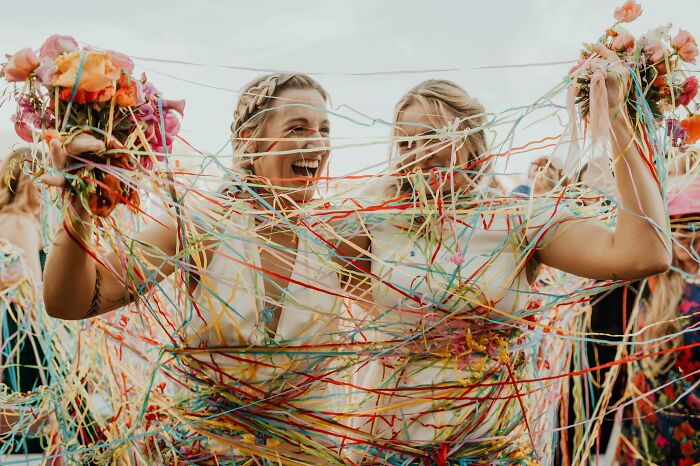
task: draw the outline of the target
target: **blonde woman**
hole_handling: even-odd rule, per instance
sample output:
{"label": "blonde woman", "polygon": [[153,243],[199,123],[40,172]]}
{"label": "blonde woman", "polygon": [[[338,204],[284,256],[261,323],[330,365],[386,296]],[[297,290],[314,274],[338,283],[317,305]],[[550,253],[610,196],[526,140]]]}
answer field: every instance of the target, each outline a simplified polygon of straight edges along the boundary
{"label": "blonde woman", "polygon": [[700,463],[700,347],[700,223],[700,177],[696,176],[690,184],[669,194],[669,210],[673,232],[673,268],[650,280],[650,295],[641,305],[638,327],[643,331],[637,347],[646,357],[629,365],[629,393],[633,403],[623,412],[622,438],[619,447],[618,461],[623,465],[660,464],[685,466]]}
{"label": "blonde woman", "polygon": [[[319,379],[332,376],[326,351],[316,356],[312,347],[332,342],[337,322],[339,287],[337,273],[325,263],[328,253],[322,243],[304,232],[303,225],[315,203],[316,182],[328,162],[329,121],[326,112],[327,92],[315,81],[306,75],[277,73],[259,77],[243,88],[231,127],[234,153],[239,156],[230,180],[209,203],[189,193],[179,207],[139,234],[137,241],[143,246],[134,254],[147,259],[147,269],[135,275],[161,281],[179,267],[190,272],[189,297],[180,311],[184,316],[182,341],[172,351],[187,370],[180,382],[194,392],[171,417],[171,429],[191,428],[183,438],[184,447],[174,452],[169,461],[245,461],[255,458],[282,459],[285,464],[314,464],[336,456],[341,438],[332,434],[337,423],[332,414],[337,411],[335,398],[326,392],[326,382]],[[47,259],[44,296],[48,314],[61,319],[84,319],[111,311],[141,297],[134,291],[145,282],[126,275],[134,264],[111,254],[99,265],[64,231],[59,232]],[[64,150],[55,142],[51,148],[55,164],[63,167],[69,155],[105,150],[102,142],[88,136],[81,136]],[[65,219],[92,250],[91,221],[83,207],[73,202]],[[165,432],[154,436],[156,450],[167,451],[166,442],[172,442]],[[178,219],[187,241],[179,242]],[[322,222],[314,221],[319,234],[324,234]],[[61,178],[50,177],[47,181],[60,185]],[[165,456],[150,458],[157,462],[169,460]]]}
{"label": "blonde woman", "polygon": [[[400,99],[395,110],[395,137],[398,162],[381,199],[372,203],[371,213],[359,216],[364,224],[354,242],[369,253],[363,258],[369,277],[356,276],[355,285],[365,292],[357,300],[368,311],[358,324],[375,343],[375,350],[355,375],[355,388],[365,393],[353,407],[357,428],[372,434],[375,443],[365,445],[365,462],[373,464],[411,464],[429,460],[441,464],[456,464],[460,461],[502,461],[547,462],[547,452],[537,451],[543,434],[533,428],[544,414],[541,406],[530,403],[530,393],[543,387],[518,381],[530,378],[538,362],[544,364],[529,340],[528,330],[537,329],[537,315],[525,307],[537,264],[544,264],[577,275],[601,280],[642,278],[666,270],[670,261],[667,224],[661,194],[635,142],[636,137],[623,105],[627,75],[623,66],[613,66],[607,79],[615,168],[622,204],[614,231],[599,222],[574,216],[575,202],[563,198],[504,199],[486,188],[492,174],[484,170],[490,159],[484,129],[484,107],[454,82],[433,79],[419,84]],[[354,262],[359,270],[363,261]]]}
{"label": "blonde woman", "polygon": [[[37,219],[40,207],[40,196],[31,179],[25,172],[32,159],[31,149],[23,148],[13,152],[3,160],[0,169],[0,309],[1,313],[0,328],[1,353],[0,380],[11,392],[29,392],[47,383],[46,363],[44,359],[44,341],[40,320],[42,316],[41,301],[41,271],[39,253],[43,246],[41,227]],[[22,426],[33,426],[30,430],[34,433],[38,426],[19,411],[6,404],[4,408],[0,408],[0,439],[6,442],[11,440],[14,444],[13,450],[19,453],[38,453],[42,451],[39,439],[24,438],[25,430]]]}

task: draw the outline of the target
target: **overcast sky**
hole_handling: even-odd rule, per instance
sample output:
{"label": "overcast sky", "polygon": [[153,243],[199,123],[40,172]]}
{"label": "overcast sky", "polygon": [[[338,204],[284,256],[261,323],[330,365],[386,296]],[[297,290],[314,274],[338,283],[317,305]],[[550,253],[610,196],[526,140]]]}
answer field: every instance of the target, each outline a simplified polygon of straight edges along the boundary
{"label": "overcast sky", "polygon": [[[137,67],[145,71],[167,97],[188,99],[182,135],[202,151],[229,155],[228,132],[238,88],[260,73],[225,67],[250,67],[311,72],[328,90],[339,113],[369,122],[354,111],[373,117],[391,121],[394,103],[405,91],[422,80],[436,77],[455,80],[496,115],[510,108],[530,105],[561,81],[570,65],[477,69],[490,66],[536,64],[576,60],[581,43],[596,40],[613,21],[613,9],[623,1],[587,0],[381,1],[258,1],[123,1],[115,2],[36,0],[30,3],[11,2],[0,17],[0,52],[11,53],[23,47],[38,48],[46,37],[55,33],[72,35],[81,43],[118,50],[136,58]],[[381,141],[389,135],[390,128],[380,123],[370,127],[334,117],[332,133],[335,145],[377,143],[369,146],[335,150],[331,172],[339,175],[361,171],[386,161],[387,147]],[[629,27],[637,35],[669,21],[698,35],[699,0],[642,0],[644,15]],[[532,117],[531,126],[518,131],[518,141],[561,133],[561,122],[542,113]],[[458,71],[358,76],[351,73],[360,73],[454,68]],[[541,152],[514,156],[507,171],[524,171],[528,161]],[[11,104],[0,108],[0,130],[10,131]],[[197,64],[160,63],[142,58],[156,58]],[[509,128],[499,128],[500,137]]]}

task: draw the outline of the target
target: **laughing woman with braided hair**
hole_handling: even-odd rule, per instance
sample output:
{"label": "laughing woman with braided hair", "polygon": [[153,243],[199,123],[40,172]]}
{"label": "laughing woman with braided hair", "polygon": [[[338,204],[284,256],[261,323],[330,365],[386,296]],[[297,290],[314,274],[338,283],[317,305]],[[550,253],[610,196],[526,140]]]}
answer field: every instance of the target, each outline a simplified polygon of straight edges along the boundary
{"label": "laughing woman with braided hair", "polygon": [[[186,370],[185,380],[178,380],[178,403],[160,412],[169,414],[171,423],[154,434],[149,460],[159,463],[191,461],[201,464],[246,464],[252,458],[267,458],[287,464],[319,464],[337,460],[339,438],[332,434],[338,425],[334,418],[336,399],[319,379],[332,376],[326,352],[315,357],[312,347],[332,342],[339,308],[338,275],[323,262],[329,254],[298,226],[306,224],[315,205],[316,179],[327,164],[329,127],[326,111],[327,93],[318,83],[306,75],[274,73],[256,79],[243,88],[231,126],[233,147],[237,163],[226,186],[203,201],[190,193],[137,236],[138,254],[148,260],[138,277],[154,277],[151,284],[128,273],[137,265],[111,254],[98,264],[87,251],[97,249],[90,242],[90,216],[77,201],[68,206],[65,222],[85,244],[79,244],[65,231],[59,232],[47,259],[45,301],[48,314],[61,319],[84,319],[106,313],[135,301],[142,301],[150,288],[179,268],[187,270],[189,310],[177,336],[179,344],[167,349]],[[99,140],[81,135],[63,149],[56,140],[50,148],[55,166],[63,167],[70,155],[106,150]],[[183,433],[180,448],[167,429]],[[323,234],[323,222],[315,219],[314,230]],[[170,458],[162,452],[170,446]]]}

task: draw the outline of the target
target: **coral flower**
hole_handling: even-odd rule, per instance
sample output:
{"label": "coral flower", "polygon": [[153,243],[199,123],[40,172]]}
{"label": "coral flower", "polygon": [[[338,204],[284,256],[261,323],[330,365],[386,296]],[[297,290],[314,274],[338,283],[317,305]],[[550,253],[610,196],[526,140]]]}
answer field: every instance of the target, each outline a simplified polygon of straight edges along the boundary
{"label": "coral flower", "polygon": [[[74,103],[81,104],[92,102],[104,102],[110,100],[116,91],[113,86],[110,86],[95,92],[82,90],[78,90],[75,95],[73,101]],[[72,88],[65,88],[59,93],[59,98],[64,101],[69,101],[71,96]]]}
{"label": "coral flower", "polygon": [[661,41],[650,41],[645,45],[643,50],[645,55],[646,55],[651,63],[656,63],[662,61],[666,55],[666,49]]}
{"label": "coral flower", "polygon": [[618,33],[615,37],[610,48],[615,51],[624,51],[633,48],[635,44],[635,38],[632,34],[628,32],[623,30]]}
{"label": "coral flower", "polygon": [[642,7],[633,0],[627,0],[623,5],[615,9],[614,14],[614,18],[618,21],[622,23],[628,23],[633,21],[639,17],[642,13]]}
{"label": "coral flower", "polygon": [[44,130],[43,136],[47,146],[50,146],[52,140],[57,139],[60,137],[60,133],[57,131],[53,129],[49,129],[45,131]]}
{"label": "coral flower", "polygon": [[688,63],[695,63],[698,52],[698,47],[695,38],[687,31],[680,29],[677,35],[672,40],[671,45],[678,53],[682,60]]}
{"label": "coral flower", "polygon": [[98,92],[108,87],[120,77],[120,71],[112,63],[110,54],[105,52],[74,52],[60,56],[56,61],[57,70],[53,80],[53,85],[68,88],[72,88],[78,75],[80,66],[82,53],[86,53],[82,66],[82,71],[78,85],[79,90],[91,92]]}
{"label": "coral flower", "polygon": [[12,55],[4,69],[4,74],[7,81],[14,82],[23,81],[39,66],[40,62],[34,51],[28,48],[25,48]]}
{"label": "coral flower", "polygon": [[115,95],[116,103],[122,107],[130,107],[138,105],[143,102],[139,102],[139,93],[135,82],[126,74],[122,73],[118,82],[118,88]]}
{"label": "coral flower", "polygon": [[686,129],[688,136],[687,144],[693,144],[699,140],[700,140],[700,115],[695,115],[686,119],[680,121],[680,126]]}

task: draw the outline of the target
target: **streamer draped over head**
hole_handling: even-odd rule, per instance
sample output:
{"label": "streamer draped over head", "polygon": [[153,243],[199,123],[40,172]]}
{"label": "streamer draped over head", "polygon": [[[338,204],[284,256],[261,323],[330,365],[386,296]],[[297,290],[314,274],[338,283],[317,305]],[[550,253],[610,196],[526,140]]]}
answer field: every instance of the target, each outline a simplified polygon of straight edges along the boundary
{"label": "streamer draped over head", "polygon": [[[478,100],[472,97],[456,83],[446,80],[426,80],[409,90],[396,104],[394,114],[395,126],[394,135],[399,141],[397,145],[392,144],[392,151],[398,149],[397,167],[406,173],[419,168],[424,172],[433,168],[457,170],[479,170],[478,158],[485,155],[487,148],[486,138],[482,127],[486,121],[484,108]],[[421,137],[435,133],[438,138],[437,143],[431,138]],[[463,177],[467,175],[463,172],[457,186],[464,184]],[[412,124],[401,124],[410,120]],[[402,189],[408,189],[404,182]],[[421,120],[415,124],[416,119]]]}
{"label": "streamer draped over head", "polygon": [[275,73],[260,77],[245,86],[240,96],[231,127],[233,148],[236,154],[239,168],[249,171],[267,191],[271,191],[297,202],[306,202],[313,197],[318,178],[326,166],[330,154],[328,140],[330,127],[326,113],[327,93],[318,83],[306,75]]}

